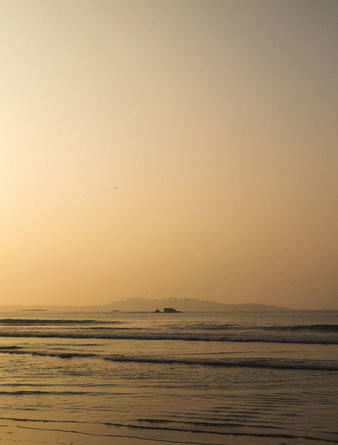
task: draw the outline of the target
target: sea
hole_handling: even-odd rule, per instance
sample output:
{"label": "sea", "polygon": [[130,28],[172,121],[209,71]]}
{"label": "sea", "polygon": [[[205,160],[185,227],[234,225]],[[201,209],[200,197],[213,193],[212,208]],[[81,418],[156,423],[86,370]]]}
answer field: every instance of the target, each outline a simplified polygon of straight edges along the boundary
{"label": "sea", "polygon": [[[92,443],[103,437],[118,445],[116,438],[129,438],[141,441],[202,445],[249,444],[323,444],[338,443],[338,311],[298,311],[199,313],[153,313],[111,312],[99,313],[79,312],[21,311],[0,313],[0,422],[27,429],[69,433],[69,443],[78,444],[82,437],[89,437]],[[57,443],[56,435],[51,434],[48,444]]]}

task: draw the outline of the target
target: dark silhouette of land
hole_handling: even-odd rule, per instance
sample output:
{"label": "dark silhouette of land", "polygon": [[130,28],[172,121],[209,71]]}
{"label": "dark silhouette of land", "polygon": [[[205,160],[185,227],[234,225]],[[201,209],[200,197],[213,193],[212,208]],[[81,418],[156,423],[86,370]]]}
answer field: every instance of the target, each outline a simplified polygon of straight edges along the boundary
{"label": "dark silhouette of land", "polygon": [[63,305],[36,305],[32,306],[14,305],[0,306],[0,310],[17,311],[72,311],[109,312],[113,311],[120,312],[153,312],[158,308],[174,308],[178,311],[183,312],[222,312],[245,311],[286,311],[292,309],[270,305],[250,303],[244,304],[226,304],[213,301],[188,298],[175,298],[155,299],[133,298],[131,299],[121,300],[102,305],[86,305],[81,306]]}

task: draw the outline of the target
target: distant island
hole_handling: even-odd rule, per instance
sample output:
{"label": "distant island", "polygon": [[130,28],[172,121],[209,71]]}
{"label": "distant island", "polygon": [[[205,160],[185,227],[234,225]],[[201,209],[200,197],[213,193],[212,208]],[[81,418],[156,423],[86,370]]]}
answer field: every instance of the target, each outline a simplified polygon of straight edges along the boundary
{"label": "distant island", "polygon": [[[179,313],[182,312],[175,309],[175,308],[166,307],[163,309],[163,313]],[[160,309],[157,309],[153,312],[156,313],[162,313]]]}
{"label": "distant island", "polygon": [[49,310],[45,309],[38,309],[35,308],[31,309],[21,309],[21,311],[30,312],[44,312]]}

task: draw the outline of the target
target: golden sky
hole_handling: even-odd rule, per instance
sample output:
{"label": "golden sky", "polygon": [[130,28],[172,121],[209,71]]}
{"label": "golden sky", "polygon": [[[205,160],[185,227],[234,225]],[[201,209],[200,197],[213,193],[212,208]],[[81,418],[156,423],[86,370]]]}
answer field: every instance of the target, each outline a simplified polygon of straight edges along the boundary
{"label": "golden sky", "polygon": [[0,208],[0,304],[98,304],[131,297],[189,297],[233,303],[256,302],[302,308],[338,308],[338,179],[337,84],[338,1],[327,0],[0,0]]}

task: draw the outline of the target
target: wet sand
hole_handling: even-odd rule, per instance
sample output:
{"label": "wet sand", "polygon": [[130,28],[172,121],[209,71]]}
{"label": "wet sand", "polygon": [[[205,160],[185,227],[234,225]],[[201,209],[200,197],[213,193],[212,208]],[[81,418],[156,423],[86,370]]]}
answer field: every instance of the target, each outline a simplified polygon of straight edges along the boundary
{"label": "wet sand", "polygon": [[[210,441],[198,436],[193,441],[187,440],[180,440],[160,438],[145,439],[137,436],[137,432],[132,432],[127,436],[120,433],[118,428],[109,428],[109,432],[101,432],[93,430],[81,431],[74,431],[69,424],[59,424],[54,427],[43,422],[29,423],[16,420],[0,421],[0,439],[1,445],[93,445],[171,445],[175,444],[190,445],[289,445],[297,443],[297,445],[304,445],[309,444],[308,440],[301,438],[296,439],[279,437],[258,437],[243,434],[243,435],[231,434],[216,438],[210,438]],[[320,440],[316,443],[324,443]]]}
{"label": "wet sand", "polygon": [[65,424],[61,427],[60,423],[56,428],[42,424],[34,425],[30,424],[28,425],[24,422],[9,421],[0,423],[0,441],[2,445],[20,444],[25,445],[91,445],[95,443],[95,445],[148,445],[160,443],[162,445],[171,445],[174,443],[160,440],[145,440],[141,438],[137,438],[137,434],[126,437],[119,434],[117,430],[110,433],[101,435],[93,431],[89,431],[80,433],[76,431],[72,431],[71,426]]}

